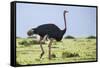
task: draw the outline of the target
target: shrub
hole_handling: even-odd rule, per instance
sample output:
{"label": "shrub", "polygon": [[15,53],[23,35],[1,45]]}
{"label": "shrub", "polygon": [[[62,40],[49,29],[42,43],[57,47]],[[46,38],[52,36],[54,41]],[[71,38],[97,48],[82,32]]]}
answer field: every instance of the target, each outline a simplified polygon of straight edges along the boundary
{"label": "shrub", "polygon": [[75,39],[75,37],[68,35],[70,36],[66,36],[65,39]]}
{"label": "shrub", "polygon": [[69,57],[67,58],[72,57],[79,57],[79,54],[77,53],[66,52],[68,51],[62,53],[62,58],[66,58]]}
{"label": "shrub", "polygon": [[[30,45],[36,44],[40,44],[39,41],[35,40],[32,40],[30,41],[29,42]],[[45,44],[45,42],[42,42],[42,44]]]}
{"label": "shrub", "polygon": [[34,40],[30,41],[29,42],[30,46],[32,44],[38,44],[38,42]]}
{"label": "shrub", "polygon": [[17,44],[24,45],[28,45],[28,42],[26,40],[23,40]]}
{"label": "shrub", "polygon": [[[29,45],[40,44],[39,41],[35,40],[29,40],[31,41],[25,40],[23,40],[17,43],[20,45],[25,45],[25,46]],[[42,44],[45,44],[45,42],[42,42]]]}
{"label": "shrub", "polygon": [[56,58],[56,55],[55,54],[51,54],[52,59],[53,58]]}
{"label": "shrub", "polygon": [[91,36],[87,37],[87,39],[96,39],[96,37],[94,36]]}

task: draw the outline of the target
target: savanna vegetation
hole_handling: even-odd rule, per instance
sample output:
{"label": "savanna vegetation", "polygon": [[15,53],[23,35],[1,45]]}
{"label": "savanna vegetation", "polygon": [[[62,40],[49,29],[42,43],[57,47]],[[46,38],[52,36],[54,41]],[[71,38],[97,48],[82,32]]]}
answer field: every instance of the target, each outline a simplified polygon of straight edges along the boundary
{"label": "savanna vegetation", "polygon": [[52,45],[52,56],[51,54],[52,59],[50,61],[48,58],[48,42],[50,41],[43,42],[43,46],[45,51],[44,57],[43,55],[42,59],[40,59],[41,50],[39,44],[39,42],[35,40],[34,40],[31,38],[17,38],[16,41],[17,39],[16,52],[16,63],[19,65],[35,64],[41,64],[56,63],[72,62],[88,61],[96,61],[96,38],[91,37],[83,38],[77,38],[70,36],[65,37],[61,42],[59,42],[54,41],[54,43]]}

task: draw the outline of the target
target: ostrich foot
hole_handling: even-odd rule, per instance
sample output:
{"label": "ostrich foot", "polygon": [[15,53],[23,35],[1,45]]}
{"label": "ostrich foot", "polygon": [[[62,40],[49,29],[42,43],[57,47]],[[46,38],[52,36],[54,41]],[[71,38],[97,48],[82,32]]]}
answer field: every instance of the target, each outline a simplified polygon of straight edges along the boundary
{"label": "ostrich foot", "polygon": [[40,60],[44,54],[44,52],[42,52],[40,56]]}

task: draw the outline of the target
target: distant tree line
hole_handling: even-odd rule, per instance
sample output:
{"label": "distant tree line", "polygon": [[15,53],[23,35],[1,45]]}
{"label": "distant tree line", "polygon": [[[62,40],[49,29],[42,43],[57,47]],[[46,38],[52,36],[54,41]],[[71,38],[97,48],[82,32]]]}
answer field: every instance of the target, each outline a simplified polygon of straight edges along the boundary
{"label": "distant tree line", "polygon": [[66,39],[75,39],[75,37],[70,35],[63,37]]}
{"label": "distant tree line", "polygon": [[88,39],[96,39],[96,36],[90,36],[88,37],[86,38]]}
{"label": "distant tree line", "polygon": [[[64,37],[66,39],[75,39],[76,37],[69,35]],[[87,39],[96,39],[96,36],[89,36],[87,37],[85,38]]]}
{"label": "distant tree line", "polygon": [[[69,35],[68,35],[63,38],[67,39],[75,39],[76,37]],[[89,36],[87,37],[85,38],[87,39],[96,39],[96,36]],[[32,38],[36,39],[35,35],[34,37],[26,37],[28,38]],[[22,38],[20,37],[15,37],[18,38]]]}

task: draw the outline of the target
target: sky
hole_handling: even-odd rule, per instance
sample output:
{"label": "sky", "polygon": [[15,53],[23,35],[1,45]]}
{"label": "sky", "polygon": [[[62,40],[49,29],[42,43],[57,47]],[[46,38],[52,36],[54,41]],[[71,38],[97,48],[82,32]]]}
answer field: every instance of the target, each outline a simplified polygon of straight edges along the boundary
{"label": "sky", "polygon": [[60,29],[64,29],[64,19],[63,14],[64,10],[67,10],[69,13],[66,14],[67,28],[67,30],[64,36],[71,35],[71,36],[80,37],[86,37],[91,35],[96,36],[96,8],[94,7],[87,7],[73,6],[69,6],[49,5],[37,4],[21,3],[17,3],[16,6],[16,36],[19,37],[24,37],[22,38],[28,37],[27,35],[27,31],[32,28],[35,28],[40,25],[45,24],[51,23],[57,25]]}

